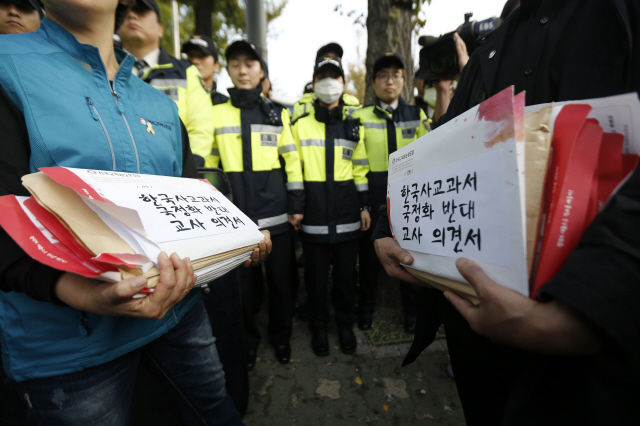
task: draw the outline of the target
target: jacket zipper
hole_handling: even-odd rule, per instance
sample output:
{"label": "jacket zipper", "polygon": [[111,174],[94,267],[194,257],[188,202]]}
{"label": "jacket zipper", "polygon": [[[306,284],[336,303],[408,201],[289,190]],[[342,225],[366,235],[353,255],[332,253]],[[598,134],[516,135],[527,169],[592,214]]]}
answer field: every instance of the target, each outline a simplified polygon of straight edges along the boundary
{"label": "jacket zipper", "polygon": [[139,156],[136,143],[127,120],[121,107],[118,101],[119,96],[116,91],[112,89],[112,93],[117,107],[121,115],[128,130],[133,146],[136,157],[137,167],[137,173],[139,174],[141,173],[140,169],[140,165]]}
{"label": "jacket zipper", "polygon": [[101,117],[92,101],[88,96],[85,99],[89,107],[91,112],[95,115],[94,119],[98,118],[97,119],[100,123],[102,127],[106,137],[109,144],[110,149],[112,157],[112,169],[116,171],[116,159],[111,139]]}

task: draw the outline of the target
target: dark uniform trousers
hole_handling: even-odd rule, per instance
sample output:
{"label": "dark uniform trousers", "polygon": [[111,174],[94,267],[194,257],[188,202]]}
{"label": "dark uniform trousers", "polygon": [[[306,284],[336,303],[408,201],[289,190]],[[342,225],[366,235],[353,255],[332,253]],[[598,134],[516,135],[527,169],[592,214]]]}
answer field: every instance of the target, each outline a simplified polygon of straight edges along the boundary
{"label": "dark uniform trousers", "polygon": [[336,322],[339,328],[351,327],[355,318],[355,287],[357,276],[355,268],[358,250],[358,239],[332,244],[326,243],[313,243],[302,240],[306,259],[305,270],[305,281],[308,295],[309,311],[309,324],[312,329],[323,328],[327,326],[329,319],[327,288],[330,264],[333,264],[333,282],[332,297],[334,305],[334,311]]}
{"label": "dark uniform trousers", "polygon": [[[363,233],[359,241],[359,289],[358,306],[359,314],[372,314],[376,303],[376,285],[379,274],[384,272],[373,247],[372,236],[378,220],[381,216],[376,212],[371,211],[371,218],[372,222],[369,229]],[[401,299],[405,315],[416,316],[419,305],[418,298],[420,287],[400,280]]]}
{"label": "dark uniform trousers", "polygon": [[[266,276],[269,306],[268,313],[269,318],[268,333],[269,342],[274,346],[289,344],[292,328],[292,314],[293,306],[291,285],[292,281],[291,270],[291,258],[292,244],[291,231],[287,231],[271,237],[272,243],[272,251],[265,261]],[[260,278],[255,275],[261,273],[261,268],[240,268],[240,285],[243,308],[243,317],[245,332],[245,344],[247,350],[256,349],[260,342],[260,335],[256,320],[256,313],[254,301],[254,281]]]}

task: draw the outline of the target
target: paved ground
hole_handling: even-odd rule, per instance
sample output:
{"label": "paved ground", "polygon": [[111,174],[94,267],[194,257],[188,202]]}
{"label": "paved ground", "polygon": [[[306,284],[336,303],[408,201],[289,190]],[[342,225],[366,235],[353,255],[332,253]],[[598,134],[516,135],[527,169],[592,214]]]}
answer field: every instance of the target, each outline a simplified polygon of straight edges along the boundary
{"label": "paved ground", "polygon": [[[354,425],[404,425],[408,424],[461,426],[465,424],[454,381],[446,373],[448,358],[445,339],[438,339],[413,365],[401,367],[402,360],[410,344],[373,345],[368,335],[354,328],[358,341],[357,355],[343,355],[338,346],[337,328],[333,324],[329,329],[331,353],[328,357],[316,357],[311,350],[307,323],[295,317],[292,341],[292,362],[286,366],[278,364],[270,347],[264,343],[260,346],[256,367],[250,374],[251,393],[248,411],[244,419],[247,425],[263,426],[282,425],[318,426],[331,425],[341,426]],[[381,282],[378,291],[379,304],[374,317],[374,327],[385,322],[385,329],[403,329],[399,293],[393,284]],[[265,305],[260,316],[261,328],[266,331]]]}
{"label": "paved ground", "polygon": [[[336,345],[328,357],[318,358],[311,351],[305,324],[296,324],[292,345],[294,358],[289,365],[282,366],[275,361],[269,348],[261,348],[256,368],[251,372],[251,393],[249,409],[244,419],[247,425],[302,425],[306,426],[337,425],[404,425],[408,424],[453,425],[465,425],[454,382],[445,372],[448,361],[445,342],[440,340],[410,366],[401,367],[402,355],[408,348],[407,344],[371,348],[363,341],[357,355],[344,355],[338,350],[336,330],[330,330],[330,343]],[[364,335],[359,332],[359,338],[364,339]]]}

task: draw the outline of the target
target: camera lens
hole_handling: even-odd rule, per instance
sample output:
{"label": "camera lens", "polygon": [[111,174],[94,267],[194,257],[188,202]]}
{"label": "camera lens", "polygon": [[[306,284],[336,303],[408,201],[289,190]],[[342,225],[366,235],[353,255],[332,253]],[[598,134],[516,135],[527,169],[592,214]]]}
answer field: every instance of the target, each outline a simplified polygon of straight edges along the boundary
{"label": "camera lens", "polygon": [[433,74],[440,77],[447,76],[455,74],[457,64],[456,51],[452,51],[444,46],[441,48],[435,49],[430,56],[430,68]]}

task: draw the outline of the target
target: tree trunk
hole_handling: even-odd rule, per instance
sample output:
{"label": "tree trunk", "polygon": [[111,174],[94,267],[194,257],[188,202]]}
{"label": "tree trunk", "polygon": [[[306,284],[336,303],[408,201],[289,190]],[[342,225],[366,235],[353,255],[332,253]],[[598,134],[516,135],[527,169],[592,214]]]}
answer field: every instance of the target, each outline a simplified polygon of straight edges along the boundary
{"label": "tree trunk", "polygon": [[214,0],[196,0],[194,11],[195,11],[195,31],[197,34],[204,35],[211,37],[213,32],[212,25],[212,16],[213,12]]}
{"label": "tree trunk", "polygon": [[374,61],[381,55],[387,52],[396,52],[404,58],[407,77],[405,85],[401,94],[407,103],[414,104],[413,87],[413,65],[411,41],[412,37],[412,19],[411,2],[402,2],[394,0],[368,0],[368,15],[366,23],[368,34],[368,41],[366,63],[367,72],[366,83],[365,105],[374,104],[375,94],[371,77]]}

